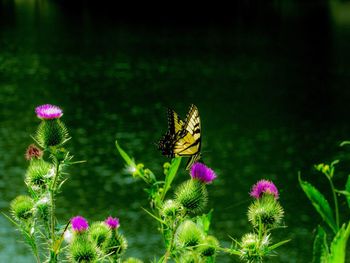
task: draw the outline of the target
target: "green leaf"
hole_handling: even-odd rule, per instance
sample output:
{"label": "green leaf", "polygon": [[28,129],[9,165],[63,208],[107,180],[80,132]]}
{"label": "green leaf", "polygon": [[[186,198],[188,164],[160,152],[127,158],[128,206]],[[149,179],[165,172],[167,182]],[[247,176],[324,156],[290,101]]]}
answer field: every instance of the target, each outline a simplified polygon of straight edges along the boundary
{"label": "green leaf", "polygon": [[[350,192],[350,175],[348,175],[348,178],[346,184],[345,189],[349,194]],[[347,202],[350,209],[350,195],[346,195]]]}
{"label": "green leaf", "polygon": [[287,239],[289,240],[284,240],[270,246],[269,245],[269,250],[271,251],[287,243],[291,241],[291,239]]}
{"label": "green leaf", "polygon": [[312,263],[323,263],[327,262],[328,254],[327,236],[325,231],[324,230],[321,226],[318,226],[317,231],[314,242],[313,247],[313,259]]}
{"label": "green leaf", "polygon": [[311,202],[314,207],[320,215],[325,222],[326,222],[335,234],[338,230],[338,226],[336,224],[333,214],[333,212],[327,200],[326,199],[314,186],[307,182],[301,180],[300,173],[299,176],[299,182],[303,190]]}
{"label": "green leaf", "polygon": [[197,226],[201,228],[204,233],[208,234],[210,226],[212,215],[213,209],[211,209],[209,213],[198,216],[196,222]]}
{"label": "green leaf", "polygon": [[173,181],[180,165],[181,161],[181,157],[177,157],[177,158],[172,159],[171,164],[170,166],[167,174],[165,180],[164,188],[162,194],[161,200],[164,200],[164,198],[168,190],[170,189],[172,181]]}
{"label": "green leaf", "polygon": [[135,166],[135,163],[129,156],[119,145],[117,140],[116,139],[115,144],[117,149],[122,158],[124,159],[127,165],[130,165]]}
{"label": "green leaf", "polygon": [[334,238],[331,244],[330,249],[329,263],[343,263],[345,262],[346,254],[346,249],[347,241],[349,237],[350,233],[350,220],[346,228],[346,224],[343,224],[343,225]]}

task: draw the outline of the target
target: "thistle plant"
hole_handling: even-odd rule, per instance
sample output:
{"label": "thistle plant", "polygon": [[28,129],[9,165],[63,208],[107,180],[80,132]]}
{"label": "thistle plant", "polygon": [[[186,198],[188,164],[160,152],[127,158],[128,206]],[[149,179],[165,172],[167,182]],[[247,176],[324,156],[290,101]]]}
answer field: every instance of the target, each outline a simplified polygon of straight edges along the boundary
{"label": "thistle plant", "polygon": [[190,173],[190,177],[175,188],[173,196],[166,196],[171,188],[174,179],[179,169],[181,158],[174,158],[171,163],[163,164],[164,178],[157,178],[153,172],[146,168],[141,164],[136,164],[134,160],[116,142],[116,146],[120,154],[126,163],[127,169],[134,177],[142,179],[147,184],[146,192],[148,193],[150,204],[150,210],[144,209],[144,211],[157,221],[159,230],[164,242],[164,252],[157,262],[167,262],[170,260],[177,262],[214,262],[216,254],[219,248],[219,243],[215,237],[208,234],[211,220],[211,211],[205,213],[208,199],[208,185],[212,183],[217,176],[214,171],[202,163],[194,163],[191,168]]}
{"label": "thistle plant", "polygon": [[64,112],[57,106],[47,104],[35,108],[36,115],[41,121],[33,138],[36,143],[29,145],[24,156],[29,162],[24,181],[28,191],[28,195],[18,195],[10,204],[10,216],[4,214],[17,228],[21,233],[25,241],[29,246],[37,262],[48,262],[52,263],[69,260],[71,262],[120,262],[121,258],[127,247],[127,241],[121,232],[117,230],[120,226],[118,218],[109,217],[103,222],[93,222],[90,227],[86,219],[80,216],[73,217],[69,222],[65,222],[61,225],[56,216],[56,201],[67,178],[66,170],[70,165],[81,162],[72,162],[73,157],[65,147],[70,138],[66,127],[61,118]]}
{"label": "thistle plant", "polygon": [[[340,190],[335,187],[333,180],[335,176],[336,166],[340,160],[336,160],[329,164],[322,163],[315,165],[315,169],[325,177],[329,184],[333,205],[333,209],[328,201],[326,195],[322,193],[314,186],[310,183],[302,180],[299,173],[299,182],[302,189],[316,210],[323,220],[323,225],[317,226],[316,234],[313,246],[313,263],[344,263],[346,259],[346,248],[350,233],[350,220],[346,219],[341,225],[341,216],[338,197],[341,195],[346,199],[349,209],[350,207],[350,175],[348,175],[344,190]],[[344,142],[340,145],[343,146],[350,144],[350,142]],[[328,245],[329,235],[332,240]]]}
{"label": "thistle plant", "polygon": [[239,256],[242,261],[249,263],[259,263],[264,261],[269,256],[274,255],[275,249],[290,241],[289,239],[272,244],[272,230],[282,227],[284,212],[283,208],[278,201],[279,195],[277,187],[275,186],[273,182],[266,180],[259,180],[251,189],[250,195],[254,200],[248,208],[248,212],[247,214],[248,220],[253,228],[251,232],[244,235],[243,236],[240,241],[233,239],[234,242],[231,248],[223,250],[226,252],[233,255]]}
{"label": "thistle plant", "polygon": [[252,226],[252,231],[242,237],[241,241],[237,241],[229,248],[221,247],[219,242],[215,236],[209,233],[212,211],[207,212],[208,194],[207,188],[217,177],[212,169],[201,163],[193,163],[190,172],[190,178],[182,182],[179,186],[175,187],[173,196],[167,198],[167,193],[171,189],[173,180],[179,170],[181,158],[175,158],[169,163],[164,163],[164,178],[158,178],[149,169],[145,169],[143,164],[138,164],[116,143],[117,149],[127,165],[126,171],[130,172],[134,177],[142,179],[147,185],[146,191],[149,196],[150,210],[143,210],[158,222],[159,230],[163,238],[165,249],[164,253],[157,261],[158,263],[171,261],[183,263],[192,262],[215,262],[216,254],[221,253],[238,256],[242,261],[253,263],[262,262],[268,256],[274,254],[275,249],[289,241],[285,240],[277,243],[272,243],[271,233],[274,229],[282,227],[284,211],[278,200],[279,194],[276,186],[270,181],[262,180],[253,186],[250,194],[254,199],[248,210],[248,220]]}

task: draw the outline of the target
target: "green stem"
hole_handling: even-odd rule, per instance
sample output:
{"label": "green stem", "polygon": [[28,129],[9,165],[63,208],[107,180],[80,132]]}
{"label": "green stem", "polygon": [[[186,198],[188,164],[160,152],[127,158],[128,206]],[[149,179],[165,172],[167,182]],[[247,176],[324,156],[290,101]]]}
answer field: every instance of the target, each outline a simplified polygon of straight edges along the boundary
{"label": "green stem", "polygon": [[163,263],[165,263],[169,260],[168,259],[170,256],[172,249],[172,248],[174,244],[174,239],[176,230],[177,228],[175,223],[174,226],[171,237],[170,243],[164,256]]}
{"label": "green stem", "polygon": [[338,202],[335,188],[331,178],[328,176],[327,175],[328,180],[329,180],[333,195],[335,210],[336,223],[338,228],[339,228],[339,215]]}
{"label": "green stem", "polygon": [[55,172],[52,184],[50,188],[51,202],[51,211],[50,215],[51,219],[50,218],[51,227],[50,225],[51,230],[51,234],[52,248],[52,250],[56,240],[55,233],[55,201],[56,188],[56,184],[58,179],[60,162],[56,160],[56,163]]}

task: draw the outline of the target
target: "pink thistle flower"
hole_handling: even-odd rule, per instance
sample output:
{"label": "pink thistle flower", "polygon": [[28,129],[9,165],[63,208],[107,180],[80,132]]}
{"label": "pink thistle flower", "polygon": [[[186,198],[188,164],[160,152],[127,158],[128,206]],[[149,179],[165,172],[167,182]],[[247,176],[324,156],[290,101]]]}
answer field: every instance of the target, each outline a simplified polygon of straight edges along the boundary
{"label": "pink thistle flower", "polygon": [[279,199],[279,195],[277,187],[270,181],[266,180],[260,180],[254,185],[253,186],[249,196],[251,196],[257,199],[261,198],[264,193],[268,194],[273,195],[275,199]]}
{"label": "pink thistle flower", "polygon": [[73,217],[71,220],[72,229],[77,232],[82,232],[88,229],[88,223],[87,221],[84,217],[80,216],[75,216],[77,217]]}
{"label": "pink thistle flower", "polygon": [[217,177],[214,171],[203,164],[198,162],[195,162],[191,167],[191,169],[190,174],[193,179],[197,179],[201,181],[206,184],[209,184]]}
{"label": "pink thistle flower", "polygon": [[115,229],[119,228],[120,225],[119,220],[118,218],[114,218],[111,216],[109,216],[105,221],[105,222],[111,229]]}
{"label": "pink thistle flower", "polygon": [[37,159],[40,159],[43,155],[43,151],[34,144],[30,144],[32,145],[29,145],[27,149],[25,154],[25,158],[28,160],[35,159],[33,158]]}
{"label": "pink thistle flower", "polygon": [[43,105],[36,107],[35,111],[37,115],[38,118],[43,119],[56,119],[60,118],[63,114],[63,113],[62,109],[57,106],[49,104],[44,104],[46,105]]}

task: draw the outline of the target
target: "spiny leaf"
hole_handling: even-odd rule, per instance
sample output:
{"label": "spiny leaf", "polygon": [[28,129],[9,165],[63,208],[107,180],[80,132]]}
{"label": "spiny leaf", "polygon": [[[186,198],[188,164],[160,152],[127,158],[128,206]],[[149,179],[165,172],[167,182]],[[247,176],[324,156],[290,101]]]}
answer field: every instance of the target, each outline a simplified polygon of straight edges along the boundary
{"label": "spiny leaf", "polygon": [[299,176],[299,182],[303,190],[311,202],[314,207],[320,215],[325,222],[326,222],[335,234],[338,230],[338,226],[336,224],[331,207],[326,199],[314,186],[307,182],[301,180],[300,173]]}
{"label": "spiny leaf", "polygon": [[347,241],[349,237],[350,233],[350,220],[346,228],[346,224],[343,224],[343,225],[334,238],[331,244],[330,250],[329,263],[343,263],[345,262],[346,254],[346,249]]}

